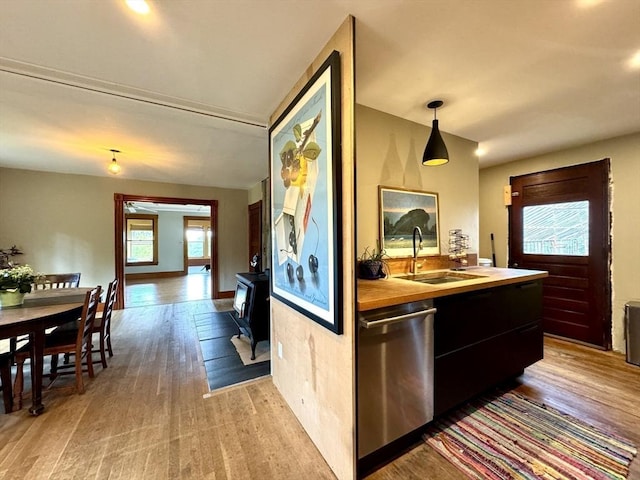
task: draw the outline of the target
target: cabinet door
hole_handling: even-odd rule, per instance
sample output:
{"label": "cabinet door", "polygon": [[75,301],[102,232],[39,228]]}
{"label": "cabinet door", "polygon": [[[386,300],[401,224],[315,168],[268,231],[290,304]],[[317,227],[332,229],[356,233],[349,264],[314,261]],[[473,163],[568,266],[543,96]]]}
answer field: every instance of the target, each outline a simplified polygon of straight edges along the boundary
{"label": "cabinet door", "polygon": [[502,333],[506,330],[508,311],[506,307],[506,296],[503,288],[492,288],[461,294],[438,298],[433,301],[436,309],[434,329],[435,337],[435,356],[437,357]]}

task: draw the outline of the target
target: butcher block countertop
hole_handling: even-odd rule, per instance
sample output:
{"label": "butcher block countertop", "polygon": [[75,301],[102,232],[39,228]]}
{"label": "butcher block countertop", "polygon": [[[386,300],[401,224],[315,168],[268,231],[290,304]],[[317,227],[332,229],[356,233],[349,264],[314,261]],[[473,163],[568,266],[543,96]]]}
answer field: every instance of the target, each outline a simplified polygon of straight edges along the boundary
{"label": "butcher block countertop", "polygon": [[358,279],[357,311],[364,311],[412,302],[482,289],[524,282],[536,279],[540,279],[549,276],[547,271],[485,267],[467,267],[464,271],[456,272],[449,270],[440,270],[422,271],[417,275],[440,272],[463,273],[477,276],[480,278],[464,279],[450,283],[436,284],[428,284],[410,280],[400,279],[395,276],[384,279],[372,280]]}

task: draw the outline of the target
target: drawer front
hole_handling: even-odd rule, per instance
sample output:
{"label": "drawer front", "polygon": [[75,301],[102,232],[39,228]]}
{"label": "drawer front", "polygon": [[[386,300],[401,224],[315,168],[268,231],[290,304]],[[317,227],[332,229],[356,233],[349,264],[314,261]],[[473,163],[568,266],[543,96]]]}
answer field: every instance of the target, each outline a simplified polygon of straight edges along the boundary
{"label": "drawer front", "polygon": [[492,337],[504,332],[507,328],[506,312],[501,288],[495,288],[434,299],[434,304],[436,308],[434,332],[435,332],[435,356],[437,357]]}
{"label": "drawer front", "polygon": [[542,320],[542,280],[527,282],[510,286],[507,298],[509,307],[509,328],[515,328]]}

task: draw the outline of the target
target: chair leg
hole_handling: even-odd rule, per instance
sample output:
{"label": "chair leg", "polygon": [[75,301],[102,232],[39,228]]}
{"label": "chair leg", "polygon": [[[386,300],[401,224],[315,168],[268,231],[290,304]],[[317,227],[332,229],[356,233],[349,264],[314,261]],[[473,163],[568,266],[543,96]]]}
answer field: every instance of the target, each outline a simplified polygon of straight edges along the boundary
{"label": "chair leg", "polygon": [[[85,359],[87,364],[87,368],[88,374],[90,378],[94,378],[95,376],[94,370],[93,368],[92,349],[92,345],[89,345],[88,352],[87,350]],[[80,364],[80,372],[82,372],[82,363],[81,359],[77,359],[76,365]]]}
{"label": "chair leg", "polygon": [[13,389],[13,404],[14,410],[20,410],[22,407],[22,395],[24,386],[23,369],[25,359],[21,357],[16,357],[15,361],[16,363],[16,376]]}
{"label": "chair leg", "polygon": [[5,413],[11,413],[13,409],[13,395],[12,390],[11,367],[11,363],[8,359],[6,365],[4,363],[0,368],[0,375],[2,384],[3,398]]}
{"label": "chair leg", "polygon": [[101,361],[103,368],[107,368],[106,354],[105,349],[105,339],[101,332],[100,337],[100,344],[99,348]]}
{"label": "chair leg", "polygon": [[83,394],[85,392],[83,380],[82,375],[82,361],[81,357],[76,356],[75,367],[76,387],[79,394]]}
{"label": "chair leg", "polygon": [[111,344],[110,332],[106,337],[106,341],[108,349],[109,355],[111,357],[113,357],[113,352]]}
{"label": "chair leg", "polygon": [[50,372],[49,377],[51,382],[57,378],[57,376],[58,354],[52,354],[51,357],[50,368]]}

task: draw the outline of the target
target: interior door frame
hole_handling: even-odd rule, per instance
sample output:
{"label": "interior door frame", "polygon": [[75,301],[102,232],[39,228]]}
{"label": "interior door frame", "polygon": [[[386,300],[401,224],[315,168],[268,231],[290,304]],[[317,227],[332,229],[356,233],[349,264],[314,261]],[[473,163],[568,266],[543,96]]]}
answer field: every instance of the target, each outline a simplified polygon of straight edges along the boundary
{"label": "interior door frame", "polygon": [[207,206],[210,208],[211,235],[210,251],[212,274],[211,291],[211,299],[220,299],[219,284],[218,253],[218,241],[217,237],[218,225],[218,216],[217,211],[218,201],[212,199],[208,200],[187,198],[163,197],[114,193],[114,236],[115,258],[115,275],[118,280],[117,298],[115,308],[122,309],[126,307],[124,298],[125,278],[125,256],[126,244],[125,215],[124,211],[125,203],[130,201],[186,205],[190,204]]}
{"label": "interior door frame", "polygon": [[262,200],[258,200],[258,201],[248,206],[248,243],[249,253],[248,251],[249,264],[252,260],[252,256],[257,252],[251,250],[251,213],[257,211],[258,217],[258,238],[259,248],[258,252],[261,258],[260,266],[264,266],[264,257],[262,236],[263,230],[263,216],[262,212],[263,208],[263,204]]}

